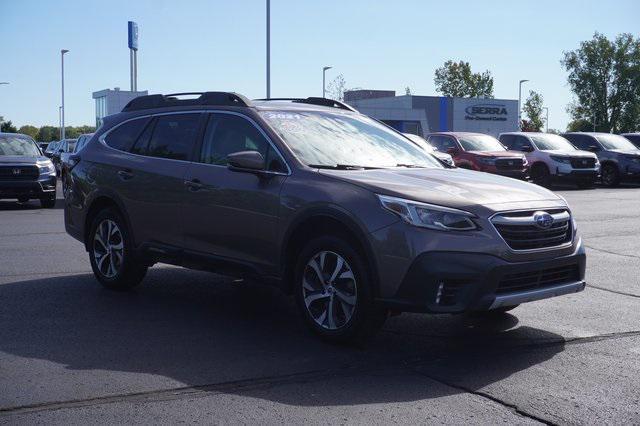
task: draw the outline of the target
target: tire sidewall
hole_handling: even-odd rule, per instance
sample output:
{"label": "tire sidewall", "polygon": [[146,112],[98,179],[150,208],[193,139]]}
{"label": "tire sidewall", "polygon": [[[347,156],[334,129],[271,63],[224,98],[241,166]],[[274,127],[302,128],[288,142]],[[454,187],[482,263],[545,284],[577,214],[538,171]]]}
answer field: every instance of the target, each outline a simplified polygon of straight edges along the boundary
{"label": "tire sidewall", "polygon": [[[619,182],[619,173],[617,167],[611,164],[606,164],[603,168],[602,178],[602,182],[604,185],[612,187],[612,186],[616,186]],[[605,173],[604,174],[605,170],[610,171],[612,177],[610,181],[606,182],[604,177]]]}
{"label": "tire sidewall", "polygon": [[[294,275],[293,289],[298,306],[305,323],[316,333],[327,340],[342,341],[348,340],[354,336],[361,333],[367,328],[367,324],[373,312],[372,283],[366,267],[365,258],[347,242],[339,237],[331,236],[323,236],[311,240],[303,249],[297,259]],[[321,251],[329,251],[337,253],[346,260],[354,274],[357,292],[356,305],[352,316],[348,324],[336,330],[328,330],[317,324],[308,311],[304,301],[304,294],[302,284],[303,273],[307,264],[311,258]]]}
{"label": "tire sidewall", "polygon": [[[132,287],[132,283],[128,282],[129,271],[135,268],[135,260],[133,253],[130,234],[125,222],[121,215],[113,209],[110,208],[100,211],[93,220],[89,237],[89,257],[94,275],[99,282],[106,287],[111,289],[122,290]],[[122,236],[123,244],[123,264],[114,277],[109,278],[103,275],[99,270],[94,254],[94,243],[95,235],[98,225],[107,219],[113,221],[118,227]]]}

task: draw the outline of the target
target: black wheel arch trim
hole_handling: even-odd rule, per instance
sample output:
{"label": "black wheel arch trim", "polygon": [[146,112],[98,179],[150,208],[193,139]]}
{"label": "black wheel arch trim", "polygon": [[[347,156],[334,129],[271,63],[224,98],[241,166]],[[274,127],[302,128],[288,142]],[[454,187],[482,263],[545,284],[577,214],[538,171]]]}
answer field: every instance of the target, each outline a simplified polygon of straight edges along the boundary
{"label": "black wheel arch trim", "polygon": [[89,241],[88,234],[90,230],[91,224],[87,222],[88,215],[95,202],[100,199],[107,199],[115,204],[125,220],[126,227],[131,239],[135,243],[136,241],[133,228],[126,208],[124,203],[116,192],[106,188],[96,190],[88,195],[85,201],[85,204],[83,222],[84,226],[83,230],[85,248],[88,250],[88,245]]}
{"label": "black wheel arch trim", "polygon": [[288,287],[291,283],[286,282],[288,270],[294,265],[288,265],[287,258],[287,252],[294,232],[305,222],[314,218],[329,218],[339,222],[351,231],[352,235],[356,237],[361,247],[364,249],[366,258],[363,260],[370,266],[374,297],[378,297],[380,284],[378,274],[377,263],[373,248],[367,236],[368,232],[360,222],[344,208],[334,204],[329,205],[317,206],[310,207],[296,214],[294,218],[289,221],[286,231],[282,234],[280,250],[280,274],[283,279],[283,284]]}

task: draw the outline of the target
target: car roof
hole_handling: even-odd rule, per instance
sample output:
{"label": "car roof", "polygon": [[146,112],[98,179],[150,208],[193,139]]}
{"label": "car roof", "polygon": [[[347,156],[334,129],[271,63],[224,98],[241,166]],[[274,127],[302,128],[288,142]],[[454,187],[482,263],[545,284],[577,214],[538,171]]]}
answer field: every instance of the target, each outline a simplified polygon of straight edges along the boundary
{"label": "car roof", "polygon": [[491,136],[484,133],[476,132],[464,132],[446,131],[443,131],[439,132],[429,132],[428,135],[449,135],[453,136],[462,135],[480,135]]}

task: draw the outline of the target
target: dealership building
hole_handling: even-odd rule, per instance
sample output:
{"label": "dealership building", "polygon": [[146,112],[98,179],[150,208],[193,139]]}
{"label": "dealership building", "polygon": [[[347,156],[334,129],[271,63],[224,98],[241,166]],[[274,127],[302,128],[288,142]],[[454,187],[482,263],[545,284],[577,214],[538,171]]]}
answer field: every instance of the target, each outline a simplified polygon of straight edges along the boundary
{"label": "dealership building", "polygon": [[344,101],[362,113],[379,120],[402,132],[416,134],[422,136],[430,132],[449,131],[486,133],[495,136],[503,132],[518,131],[518,100],[501,99],[440,97],[436,96],[420,96],[410,95],[396,96],[395,91],[375,90],[353,90],[345,92]]}
{"label": "dealership building", "polygon": [[111,89],[106,89],[95,92],[93,92],[92,96],[95,101],[96,123],[96,127],[100,127],[102,125],[104,117],[121,112],[123,108],[128,102],[137,97],[147,95],[148,91],[130,91],[122,90],[118,87]]}

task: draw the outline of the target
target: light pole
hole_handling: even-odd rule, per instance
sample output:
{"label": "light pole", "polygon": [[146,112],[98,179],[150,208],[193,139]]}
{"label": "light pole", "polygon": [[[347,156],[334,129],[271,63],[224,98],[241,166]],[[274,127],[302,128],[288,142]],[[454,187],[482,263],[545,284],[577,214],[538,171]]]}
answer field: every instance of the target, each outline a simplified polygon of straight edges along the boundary
{"label": "light pole", "polygon": [[519,88],[518,107],[518,129],[521,130],[521,91],[522,85],[524,82],[528,82],[529,80],[524,79],[519,81]]}
{"label": "light pole", "polygon": [[266,98],[269,99],[270,97],[270,0],[266,0]]}
{"label": "light pole", "polygon": [[65,123],[64,116],[65,112],[64,103],[64,54],[69,52],[69,50],[63,49],[61,51],[61,91],[62,95],[61,110],[61,133],[60,131],[61,140],[65,140]]}
{"label": "light pole", "polygon": [[546,133],[548,133],[549,127],[548,128],[549,115],[549,111],[548,107],[543,107],[543,108],[546,112],[546,122],[545,120],[546,128]]}
{"label": "light pole", "polygon": [[323,82],[322,93],[322,97],[325,98],[326,91],[325,80],[326,71],[332,68],[331,66],[324,66],[323,69]]}
{"label": "light pole", "polygon": [[59,106],[59,135],[63,134],[62,133],[62,106]]}
{"label": "light pole", "polygon": [[[1,133],[1,128],[3,120],[4,117],[0,116],[0,131]],[[10,83],[8,82],[0,82],[0,85],[7,85]]]}

